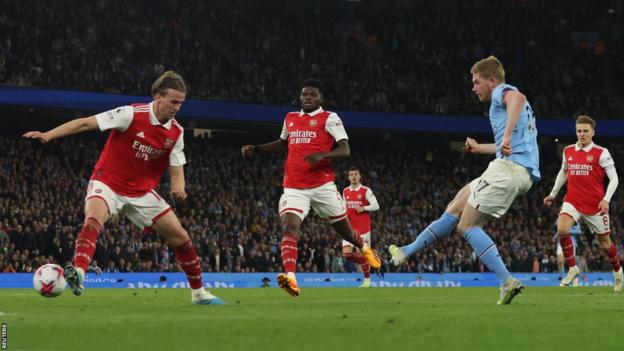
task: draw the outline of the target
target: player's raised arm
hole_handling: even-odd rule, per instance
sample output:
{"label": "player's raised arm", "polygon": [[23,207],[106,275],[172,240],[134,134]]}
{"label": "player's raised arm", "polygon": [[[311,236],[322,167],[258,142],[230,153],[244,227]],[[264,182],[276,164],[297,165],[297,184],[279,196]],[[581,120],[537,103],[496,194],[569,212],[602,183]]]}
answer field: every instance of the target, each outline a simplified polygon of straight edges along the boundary
{"label": "player's raised arm", "polygon": [[471,138],[466,138],[465,145],[465,150],[472,153],[477,154],[496,154],[496,144],[493,143],[483,144],[478,143],[475,139]]}
{"label": "player's raised arm", "polygon": [[23,137],[38,140],[44,144],[54,139],[88,131],[98,130],[98,124],[95,116],[91,116],[89,117],[79,118],[65,123],[53,129],[46,132],[34,131],[30,131],[24,134]]}
{"label": "player's raised arm", "polygon": [[132,106],[124,106],[92,116],[76,119],[65,123],[47,132],[43,133],[37,131],[33,131],[22,134],[26,138],[36,139],[44,143],[59,138],[87,131],[93,131],[98,129],[104,131],[113,128],[123,132],[129,127],[132,122],[134,114],[134,110]]}
{"label": "player's raised arm", "polygon": [[511,141],[512,133],[520,117],[523,108],[527,100],[524,94],[516,90],[509,90],[504,95],[503,99],[507,108],[507,114],[508,116],[501,146],[501,152],[504,156],[508,156],[512,154],[511,145]]}

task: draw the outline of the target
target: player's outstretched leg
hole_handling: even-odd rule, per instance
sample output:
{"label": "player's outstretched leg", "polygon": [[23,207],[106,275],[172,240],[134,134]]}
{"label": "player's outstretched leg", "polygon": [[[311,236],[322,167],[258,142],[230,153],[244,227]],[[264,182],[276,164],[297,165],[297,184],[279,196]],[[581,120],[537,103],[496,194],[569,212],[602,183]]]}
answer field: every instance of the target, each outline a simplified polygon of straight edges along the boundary
{"label": "player's outstretched leg", "polygon": [[332,226],[341,237],[348,242],[360,250],[361,254],[365,257],[371,269],[379,269],[381,266],[381,260],[376,251],[367,245],[361,236],[356,233],[352,228],[350,223],[346,217],[343,218],[331,223]]}
{"label": "player's outstretched leg", "polygon": [[298,254],[297,237],[289,234],[284,234],[281,241],[280,246],[281,255],[285,273],[280,273],[277,278],[278,284],[281,288],[291,296],[295,297],[300,295],[300,289],[297,282],[295,274]]}
{"label": "player's outstretched leg", "polygon": [[451,234],[457,224],[459,219],[454,215],[445,211],[440,218],[433,222],[423,230],[411,244],[399,248],[395,245],[392,245],[388,248],[392,258],[391,261],[396,266],[401,265],[407,262],[408,257],[417,253],[432,245],[436,241]]}
{"label": "player's outstretched leg", "polygon": [[580,273],[580,270],[577,265],[574,253],[574,245],[569,233],[562,230],[559,234],[560,245],[569,268],[567,275],[560,281],[560,286],[568,286],[572,285],[575,279],[579,277]]}
{"label": "player's outstretched leg", "polygon": [[191,300],[192,304],[203,305],[222,305],[226,303],[223,300],[206,291],[203,287],[202,278],[202,272],[199,258],[190,238],[184,245],[174,248],[175,254],[180,266],[185,273],[191,288]]}
{"label": "player's outstretched leg", "polygon": [[85,273],[91,261],[96,249],[96,243],[99,235],[102,229],[102,225],[100,221],[94,217],[88,216],[85,220],[82,228],[75,245],[75,250],[73,264],[65,267],[64,276],[72,292],[76,296],[81,296],[84,290],[83,283],[85,279]]}
{"label": "player's outstretched leg", "polygon": [[423,230],[411,244],[401,247],[394,245],[390,245],[389,249],[391,256],[391,262],[397,266],[404,264],[410,256],[420,252],[441,238],[452,234],[459,221],[459,219],[471,193],[471,187],[468,183],[457,193],[455,197],[448,205],[444,213],[436,220]]}
{"label": "player's outstretched leg", "polygon": [[616,248],[615,244],[611,241],[609,232],[602,234],[598,234],[598,240],[601,247],[604,251],[607,257],[613,268],[614,280],[614,292],[620,293],[622,289],[623,273],[619,255]]}

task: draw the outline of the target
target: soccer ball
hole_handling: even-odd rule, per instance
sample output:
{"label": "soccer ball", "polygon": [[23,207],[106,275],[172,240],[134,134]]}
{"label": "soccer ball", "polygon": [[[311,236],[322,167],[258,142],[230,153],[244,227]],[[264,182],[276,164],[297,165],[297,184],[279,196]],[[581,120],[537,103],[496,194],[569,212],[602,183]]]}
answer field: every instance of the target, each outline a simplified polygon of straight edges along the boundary
{"label": "soccer ball", "polygon": [[37,269],[33,277],[33,281],[34,289],[41,295],[45,297],[56,297],[62,294],[66,286],[66,281],[64,277],[64,269],[55,264],[45,264]]}

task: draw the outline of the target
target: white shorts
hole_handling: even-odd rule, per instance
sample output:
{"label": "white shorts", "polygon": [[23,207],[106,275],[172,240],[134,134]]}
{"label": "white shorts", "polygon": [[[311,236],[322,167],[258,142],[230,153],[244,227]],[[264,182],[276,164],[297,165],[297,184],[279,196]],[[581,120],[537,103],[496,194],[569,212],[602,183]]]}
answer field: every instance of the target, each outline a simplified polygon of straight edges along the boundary
{"label": "white shorts", "polygon": [[600,215],[601,214],[589,215],[578,212],[576,208],[571,204],[565,201],[562,205],[561,210],[559,216],[563,215],[567,215],[571,217],[575,222],[579,222],[581,220],[587,224],[591,232],[599,235],[606,234],[610,233],[610,218],[608,214]]}
{"label": "white shorts", "polygon": [[330,223],[334,223],[346,217],[346,208],[340,194],[337,190],[336,186],[333,182],[329,182],[316,188],[305,189],[284,188],[284,192],[279,201],[279,212],[280,216],[288,212],[295,214],[303,220],[309,212],[311,207],[321,218],[328,219]]}
{"label": "white shorts", "polygon": [[[368,233],[360,234],[359,235],[363,240],[366,244],[366,245],[370,247],[371,245],[371,234],[370,232],[366,232]],[[354,246],[353,244],[345,240],[342,240],[342,247],[349,246]]]}
{"label": "white shorts", "polygon": [[172,210],[165,200],[163,199],[153,190],[140,197],[131,197],[119,195],[103,182],[96,180],[91,180],[89,183],[85,200],[93,198],[101,198],[106,203],[110,215],[117,214],[124,215],[140,228],[149,227],[156,221],[167,213]]}
{"label": "white shorts", "polygon": [[529,173],[526,168],[511,161],[500,159],[496,159],[490,163],[487,169],[480,177],[473,180],[470,184],[471,193],[468,199],[468,203],[478,211],[492,216],[498,218],[505,214],[513,202],[515,198],[527,192],[531,187],[533,183]]}
{"label": "white shorts", "polygon": [[[573,254],[575,257],[576,253],[576,249],[577,245],[576,239],[574,235],[570,235],[573,245]],[[559,241],[557,241],[557,245],[556,252],[557,255],[563,255],[563,253],[561,245]]]}

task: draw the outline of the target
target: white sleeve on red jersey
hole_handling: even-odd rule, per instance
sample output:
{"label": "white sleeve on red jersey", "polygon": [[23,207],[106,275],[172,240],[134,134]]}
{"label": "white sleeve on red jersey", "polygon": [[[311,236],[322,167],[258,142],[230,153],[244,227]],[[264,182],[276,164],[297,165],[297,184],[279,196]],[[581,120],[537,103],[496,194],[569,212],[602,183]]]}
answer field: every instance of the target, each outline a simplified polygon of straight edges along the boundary
{"label": "white sleeve on red jersey", "polygon": [[280,139],[284,140],[288,140],[289,133],[287,128],[286,125],[286,120],[285,118],[282,129],[280,136]]}
{"label": "white sleeve on red jersey", "polygon": [[610,203],[611,198],[615,191],[619,183],[619,181],[617,173],[614,166],[606,170],[606,174],[607,174],[609,181],[607,188],[605,192],[604,200],[605,200]]}
{"label": "white sleeve on red jersey", "polygon": [[337,142],[341,140],[348,140],[348,136],[346,132],[343,124],[339,116],[335,113],[331,113],[326,121],[325,128],[326,130],[334,139]]}
{"label": "white sleeve on red jersey", "polygon": [[122,106],[115,109],[111,110],[95,115],[98,125],[98,126],[101,131],[105,131],[111,129],[116,129],[122,132],[128,129],[128,128],[132,122],[134,114],[134,108],[131,106]]}
{"label": "white sleeve on red jersey", "polygon": [[567,163],[565,153],[565,149],[562,156],[562,165],[560,170],[556,178],[555,183],[552,190],[551,191],[550,196],[556,197],[561,188],[565,183],[567,180]]}
{"label": "white sleeve on red jersey", "polygon": [[612,158],[608,149],[604,148],[599,160],[600,166],[606,171],[610,169],[615,169],[614,162]]}
{"label": "white sleeve on red jersey", "polygon": [[170,154],[169,161],[170,166],[181,166],[187,163],[185,157],[183,150],[184,146],[184,139],[183,141],[184,132],[182,131],[175,144]]}
{"label": "white sleeve on red jersey", "polygon": [[380,207],[378,202],[375,196],[370,188],[367,188],[365,196],[366,199],[369,203],[369,205],[365,206],[364,207],[365,210],[370,212],[379,210]]}

